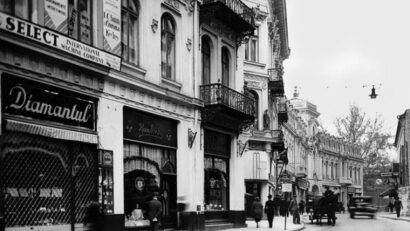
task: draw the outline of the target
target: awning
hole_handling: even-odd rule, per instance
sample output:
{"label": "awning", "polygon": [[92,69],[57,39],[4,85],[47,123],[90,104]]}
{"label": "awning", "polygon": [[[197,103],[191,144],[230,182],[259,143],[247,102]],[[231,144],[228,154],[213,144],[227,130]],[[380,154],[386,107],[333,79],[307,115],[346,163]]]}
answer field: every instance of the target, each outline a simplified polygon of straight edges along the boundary
{"label": "awning", "polygon": [[57,139],[76,141],[88,143],[97,144],[98,142],[98,138],[96,134],[93,134],[75,131],[58,128],[35,124],[8,119],[6,121],[6,130],[13,131],[22,132],[49,137]]}
{"label": "awning", "polygon": [[273,187],[275,187],[274,183],[269,180],[265,179],[245,179],[245,182],[252,182],[265,183],[269,184]]}

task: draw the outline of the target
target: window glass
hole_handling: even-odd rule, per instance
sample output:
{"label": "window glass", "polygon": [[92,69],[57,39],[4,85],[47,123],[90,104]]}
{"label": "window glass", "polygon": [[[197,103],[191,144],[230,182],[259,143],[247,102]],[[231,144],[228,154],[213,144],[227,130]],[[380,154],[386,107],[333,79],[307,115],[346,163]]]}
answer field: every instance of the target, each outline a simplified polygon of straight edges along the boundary
{"label": "window glass", "polygon": [[16,17],[19,17],[28,20],[28,8],[29,10],[28,4],[29,6],[28,1],[24,0],[15,0],[15,4],[14,7],[15,12],[14,12]]}
{"label": "window glass", "polygon": [[139,6],[137,1],[133,0],[126,0],[128,1],[123,0],[122,3],[122,45],[122,55],[123,61],[125,61],[132,64],[137,65],[139,64],[139,48],[138,43],[139,29],[138,14]]}
{"label": "window glass", "polygon": [[[213,164],[212,166],[208,166],[205,169],[205,210],[228,210],[228,189],[229,181],[228,183],[227,163],[227,159],[223,159],[209,156],[205,159],[211,159]],[[209,164],[209,160],[205,161]]]}
{"label": "window glass", "polygon": [[162,16],[161,25],[161,73],[163,78],[170,79],[174,80],[175,78],[175,41],[175,29],[174,25],[173,20],[168,14]]}
{"label": "window glass", "polygon": [[225,47],[223,47],[222,50],[221,65],[222,63],[222,84],[225,86],[229,86],[229,66],[230,68],[229,61],[229,52],[227,48]]}
{"label": "window glass", "polygon": [[202,82],[205,86],[205,84],[210,84],[210,68],[211,64],[210,55],[210,47],[208,39],[205,37],[203,37],[202,40]]}
{"label": "window glass", "polygon": [[90,0],[68,0],[68,35],[73,38],[81,41],[90,45],[91,41],[91,5]]}

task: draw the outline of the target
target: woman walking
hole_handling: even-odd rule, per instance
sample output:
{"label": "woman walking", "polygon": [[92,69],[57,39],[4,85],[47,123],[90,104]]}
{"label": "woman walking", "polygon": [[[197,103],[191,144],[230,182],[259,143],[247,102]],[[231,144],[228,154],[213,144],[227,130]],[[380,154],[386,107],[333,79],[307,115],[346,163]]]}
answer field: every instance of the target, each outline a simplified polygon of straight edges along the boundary
{"label": "woman walking", "polygon": [[259,197],[256,197],[254,203],[253,201],[252,210],[253,216],[255,220],[256,224],[256,227],[259,228],[259,222],[262,218],[263,214],[263,206],[261,202],[260,201]]}

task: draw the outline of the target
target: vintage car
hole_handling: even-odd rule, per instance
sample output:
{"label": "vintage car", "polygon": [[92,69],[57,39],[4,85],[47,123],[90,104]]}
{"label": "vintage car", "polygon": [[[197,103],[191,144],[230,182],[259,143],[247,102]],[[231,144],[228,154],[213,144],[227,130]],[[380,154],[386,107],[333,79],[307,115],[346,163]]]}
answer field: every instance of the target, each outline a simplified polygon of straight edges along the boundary
{"label": "vintage car", "polygon": [[369,216],[370,218],[374,218],[377,208],[372,204],[373,198],[368,196],[355,196],[350,199],[348,205],[348,210],[350,214],[350,217],[353,218],[356,216]]}

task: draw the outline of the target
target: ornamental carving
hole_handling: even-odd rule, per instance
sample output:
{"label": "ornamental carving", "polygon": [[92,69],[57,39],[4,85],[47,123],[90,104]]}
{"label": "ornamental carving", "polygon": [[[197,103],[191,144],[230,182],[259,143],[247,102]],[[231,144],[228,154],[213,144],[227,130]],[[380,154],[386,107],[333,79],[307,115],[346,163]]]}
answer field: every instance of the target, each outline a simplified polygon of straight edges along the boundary
{"label": "ornamental carving", "polygon": [[180,2],[179,4],[178,0],[164,0],[164,3],[178,11],[179,11],[179,6]]}

